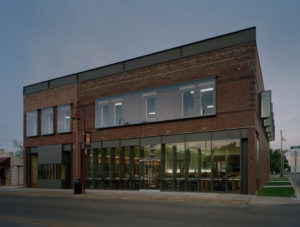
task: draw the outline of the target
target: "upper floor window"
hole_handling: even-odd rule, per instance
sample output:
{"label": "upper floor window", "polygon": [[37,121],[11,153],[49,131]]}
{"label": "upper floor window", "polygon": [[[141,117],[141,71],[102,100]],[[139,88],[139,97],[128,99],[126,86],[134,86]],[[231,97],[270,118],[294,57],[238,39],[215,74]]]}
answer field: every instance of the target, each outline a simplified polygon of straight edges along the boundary
{"label": "upper floor window", "polygon": [[36,136],[38,135],[38,111],[36,110],[31,111],[27,112],[26,117],[26,133],[27,137]]}
{"label": "upper floor window", "polygon": [[200,114],[203,115],[207,115],[214,114],[216,110],[215,107],[215,83],[211,82],[213,81],[208,81],[208,82],[201,84],[199,84],[200,90]]}
{"label": "upper floor window", "polygon": [[122,102],[118,101],[120,102],[115,102],[114,105],[114,125],[122,125]]}
{"label": "upper floor window", "polygon": [[57,109],[57,132],[60,133],[71,132],[71,105],[69,104],[64,104],[66,105],[58,106]]}
{"label": "upper floor window", "polygon": [[97,100],[95,102],[95,128],[107,127],[110,125],[109,116],[109,104],[108,100],[101,101]]}
{"label": "upper floor window", "polygon": [[53,107],[49,108],[42,109],[41,113],[42,115],[42,135],[46,135],[53,134]]}
{"label": "upper floor window", "polygon": [[216,113],[215,89],[215,78],[207,78],[207,79],[191,81],[183,83],[133,92],[116,96],[95,99],[95,128],[100,128],[117,126],[121,125],[136,124],[146,122],[161,121],[172,120],[191,117],[198,117],[212,115]]}
{"label": "upper floor window", "polygon": [[194,115],[195,114],[195,110],[194,106],[195,106],[194,102],[195,96],[195,90],[193,85],[192,87],[188,89],[184,89],[182,92],[182,113],[183,117],[190,117]]}
{"label": "upper floor window", "polygon": [[151,121],[155,121],[156,119],[156,115],[155,100],[155,96],[153,95],[151,95],[146,97],[146,121],[150,122]]}

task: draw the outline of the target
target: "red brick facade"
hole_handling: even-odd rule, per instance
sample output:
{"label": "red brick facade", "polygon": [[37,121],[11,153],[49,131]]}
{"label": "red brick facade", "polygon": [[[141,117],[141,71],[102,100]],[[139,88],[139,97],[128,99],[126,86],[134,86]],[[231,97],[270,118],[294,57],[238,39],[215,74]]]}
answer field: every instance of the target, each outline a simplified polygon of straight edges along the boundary
{"label": "red brick facade", "polygon": [[[24,124],[24,142],[25,152],[24,157],[26,157],[26,147],[69,143],[73,143],[73,179],[80,177],[80,142],[83,142],[83,133],[85,129],[91,131],[93,141],[101,141],[117,139],[136,138],[160,135],[182,134],[186,133],[223,130],[241,128],[248,128],[248,193],[253,194],[266,182],[269,176],[269,144],[259,116],[259,94],[264,88],[258,58],[256,42],[251,41],[220,49],[158,64],[144,67],[113,75],[105,76],[99,78],[61,87],[24,95],[24,123],[26,123],[26,112],[30,110],[39,109],[68,103],[72,103],[73,116],[77,110],[81,120],[72,120],[72,133],[41,136],[30,138],[26,137],[26,124]],[[216,76],[216,115],[207,117],[125,126],[110,128],[103,130],[95,129],[95,99],[104,97],[189,81],[202,79]],[[259,141],[259,181],[256,177],[256,136]],[[26,169],[23,176],[26,183]]]}

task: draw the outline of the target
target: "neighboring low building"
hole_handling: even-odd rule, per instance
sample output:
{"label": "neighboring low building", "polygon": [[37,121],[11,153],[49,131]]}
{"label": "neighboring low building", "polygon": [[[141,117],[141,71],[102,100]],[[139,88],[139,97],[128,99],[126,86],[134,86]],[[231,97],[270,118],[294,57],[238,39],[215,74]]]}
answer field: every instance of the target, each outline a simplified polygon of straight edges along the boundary
{"label": "neighboring low building", "polygon": [[[151,189],[179,191],[231,192],[249,194],[253,194],[269,179],[269,141],[274,139],[274,124],[271,100],[271,91],[265,91],[256,44],[256,28],[250,28],[243,30],[117,63],[24,87],[24,152],[25,164],[24,181],[27,187],[56,188],[71,188],[75,179],[83,179],[87,188],[112,189]],[[84,145],[91,140],[90,147]]]}
{"label": "neighboring low building", "polygon": [[14,157],[13,153],[5,153],[4,149],[0,149],[0,185],[3,186],[12,186],[23,185],[23,159],[22,159],[18,157]]}
{"label": "neighboring low building", "polygon": [[291,173],[300,173],[300,149],[296,150],[298,151],[293,151],[286,153],[286,156],[288,160],[288,162],[291,168]]}

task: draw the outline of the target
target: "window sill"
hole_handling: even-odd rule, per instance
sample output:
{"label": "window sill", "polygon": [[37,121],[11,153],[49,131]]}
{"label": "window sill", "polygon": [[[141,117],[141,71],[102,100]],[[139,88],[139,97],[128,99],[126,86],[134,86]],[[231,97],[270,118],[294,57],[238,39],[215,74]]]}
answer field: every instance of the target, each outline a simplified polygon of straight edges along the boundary
{"label": "window sill", "polygon": [[69,134],[73,132],[71,131],[67,132],[58,132],[56,133],[60,135],[63,134]]}
{"label": "window sill", "polygon": [[42,134],[42,136],[52,136],[56,134],[54,133],[51,133],[47,134]]}
{"label": "window sill", "polygon": [[31,136],[25,136],[28,138],[32,138],[39,137],[39,135],[35,135]]}

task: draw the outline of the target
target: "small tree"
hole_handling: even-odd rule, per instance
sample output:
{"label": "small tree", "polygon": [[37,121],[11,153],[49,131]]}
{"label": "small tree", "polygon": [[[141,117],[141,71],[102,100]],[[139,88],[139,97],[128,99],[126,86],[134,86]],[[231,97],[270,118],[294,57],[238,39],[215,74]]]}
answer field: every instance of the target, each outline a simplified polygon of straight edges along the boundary
{"label": "small tree", "polygon": [[15,156],[23,159],[23,143],[21,142],[19,142],[15,139],[11,140],[13,141],[13,144],[16,149],[16,151]]}
{"label": "small tree", "polygon": [[[281,153],[279,149],[273,150],[274,149],[270,149],[270,171],[274,174],[276,173],[280,173],[281,163]],[[288,163],[288,161],[284,155],[284,169],[287,169],[289,172],[290,170],[291,169]]]}

